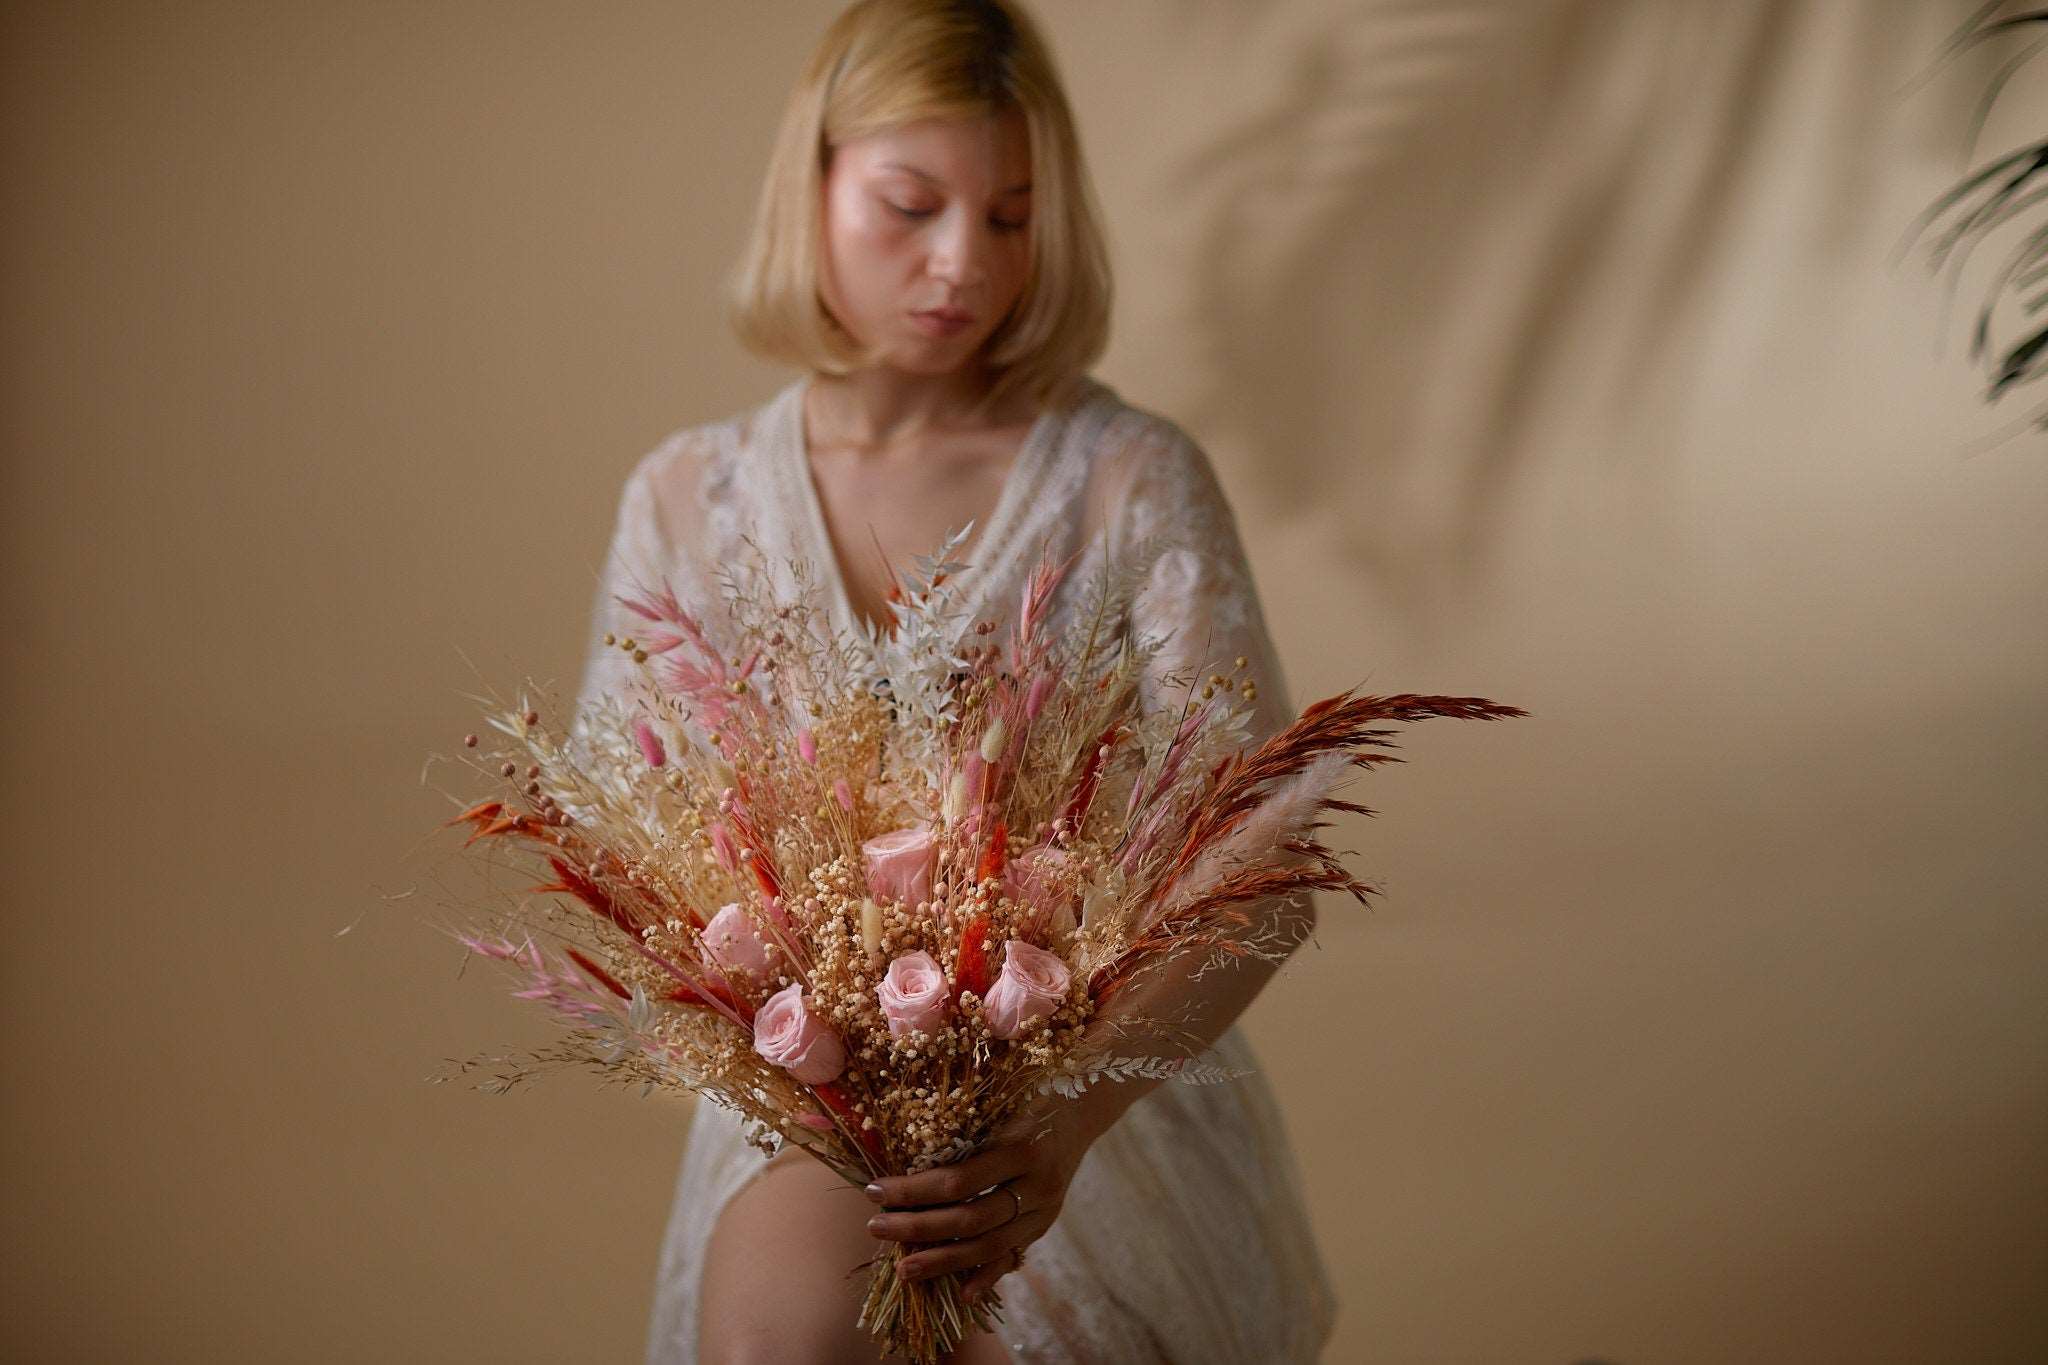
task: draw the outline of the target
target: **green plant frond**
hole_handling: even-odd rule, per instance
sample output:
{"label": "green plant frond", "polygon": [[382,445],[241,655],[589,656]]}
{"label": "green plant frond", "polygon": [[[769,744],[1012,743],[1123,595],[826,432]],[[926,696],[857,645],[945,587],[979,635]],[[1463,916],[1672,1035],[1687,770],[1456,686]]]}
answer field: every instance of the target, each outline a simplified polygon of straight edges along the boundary
{"label": "green plant frond", "polygon": [[1989,389],[1988,397],[1994,400],[2007,390],[2035,381],[2048,373],[2048,363],[2044,363],[2043,350],[2048,347],[2048,326],[2044,326],[2007,351],[2001,361],[2000,368]]}
{"label": "green plant frond", "polygon": [[2048,45],[2048,38],[2044,38],[2030,44],[2009,58],[1993,76],[1973,113],[1963,151],[1965,159],[1972,155],[1993,107],[2006,86],[2021,67]]}
{"label": "green plant frond", "polygon": [[1939,270],[1947,261],[1949,255],[1963,238],[1983,235],[1999,220],[1999,216],[2016,198],[2023,197],[2020,192],[2048,166],[2048,147],[2044,147],[1993,191],[1985,200],[1961,216],[1929,254],[1932,267]]}
{"label": "green plant frond", "polygon": [[1979,311],[1973,332],[1970,353],[1972,359],[1982,359],[1989,344],[1990,326],[1998,302],[2004,294],[2008,282],[2020,272],[2048,257],[2048,224],[2037,228],[2021,241],[2001,267],[1996,278],[1987,291],[1985,302]]}
{"label": "green plant frond", "polygon": [[1901,245],[1908,246],[1923,234],[1951,208],[1986,182],[2020,162],[2048,153],[2048,138],[2019,148],[1976,170],[1941,195],[1910,224]]}
{"label": "green plant frond", "polygon": [[1974,224],[1968,232],[1970,240],[1962,245],[1948,266],[1948,273],[1953,277],[1959,277],[1972,254],[1994,231],[2048,198],[2048,185],[2041,185],[2026,193],[2008,200],[1993,214]]}
{"label": "green plant frond", "polygon": [[1906,82],[1897,92],[1898,97],[1904,98],[1926,83],[1970,44],[1983,21],[2002,7],[2006,0],[1986,0],[1971,16],[1952,30],[1926,68]]}
{"label": "green plant frond", "polygon": [[1938,62],[1950,60],[1980,37],[1984,22],[2004,6],[2005,0],[1986,0],[1971,16],[1955,28],[1944,42],[1936,58]]}

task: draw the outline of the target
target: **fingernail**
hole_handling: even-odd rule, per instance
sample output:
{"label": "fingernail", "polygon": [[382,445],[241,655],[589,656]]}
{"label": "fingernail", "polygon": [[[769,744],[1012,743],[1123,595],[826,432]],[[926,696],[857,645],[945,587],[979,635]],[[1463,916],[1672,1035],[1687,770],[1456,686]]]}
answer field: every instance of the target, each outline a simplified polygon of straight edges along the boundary
{"label": "fingernail", "polygon": [[870,1233],[878,1236],[882,1234],[884,1228],[883,1219],[879,1215],[867,1221],[866,1227]]}
{"label": "fingernail", "polygon": [[884,1192],[880,1184],[870,1183],[864,1187],[864,1192],[869,1198],[878,1202],[882,1199]]}

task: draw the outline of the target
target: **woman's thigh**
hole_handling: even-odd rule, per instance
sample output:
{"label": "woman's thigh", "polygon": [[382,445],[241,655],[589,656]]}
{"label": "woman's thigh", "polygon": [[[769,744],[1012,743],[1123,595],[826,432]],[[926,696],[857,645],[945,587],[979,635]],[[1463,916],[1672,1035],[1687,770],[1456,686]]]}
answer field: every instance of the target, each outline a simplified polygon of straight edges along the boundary
{"label": "woman's thigh", "polygon": [[[855,1324],[869,1281],[867,1262],[885,1247],[864,1226],[876,1209],[864,1195],[802,1153],[784,1152],[726,1202],[707,1243],[699,1302],[699,1356],[701,1365],[752,1365],[756,1362],[870,1365],[882,1358],[865,1330]],[[979,1334],[950,1357],[954,1365],[1007,1365],[1009,1354],[991,1335]]]}
{"label": "woman's thigh", "polygon": [[879,1356],[855,1321],[869,1277],[862,1264],[882,1248],[863,1226],[873,1207],[864,1195],[802,1153],[786,1151],[740,1189],[721,1210],[707,1244],[699,1304],[699,1348],[702,1365],[750,1365],[754,1362],[875,1362]]}

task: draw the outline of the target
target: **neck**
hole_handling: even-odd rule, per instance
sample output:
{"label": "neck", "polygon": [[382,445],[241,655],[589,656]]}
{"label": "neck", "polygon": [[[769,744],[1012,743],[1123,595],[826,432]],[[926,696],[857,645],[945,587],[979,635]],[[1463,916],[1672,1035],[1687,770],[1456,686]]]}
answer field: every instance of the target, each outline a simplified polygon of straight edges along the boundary
{"label": "neck", "polygon": [[998,415],[985,411],[992,379],[980,366],[966,366],[943,375],[920,375],[876,365],[841,376],[814,374],[810,381],[808,407],[813,423],[835,441],[870,447],[891,444],[935,433],[989,426]]}

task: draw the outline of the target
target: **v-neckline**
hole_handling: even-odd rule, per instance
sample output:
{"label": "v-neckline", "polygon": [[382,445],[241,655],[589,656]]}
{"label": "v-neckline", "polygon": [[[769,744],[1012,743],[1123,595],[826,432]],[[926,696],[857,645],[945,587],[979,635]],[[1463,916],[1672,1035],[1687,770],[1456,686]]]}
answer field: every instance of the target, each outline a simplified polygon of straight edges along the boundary
{"label": "v-neckline", "polygon": [[[814,378],[809,374],[788,386],[784,440],[780,442],[801,507],[797,534],[804,542],[797,550],[814,564],[819,575],[830,580],[832,606],[842,627],[862,639],[871,638],[870,626],[851,601],[844,574],[826,522],[811,463],[805,419],[805,398]],[[1061,414],[1049,404],[1041,408],[1014,455],[986,521],[971,536],[967,547],[972,556],[956,579],[978,593],[992,566],[981,552],[986,545],[1001,553],[1000,535],[1015,517],[1017,501],[1044,459]]]}

